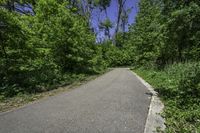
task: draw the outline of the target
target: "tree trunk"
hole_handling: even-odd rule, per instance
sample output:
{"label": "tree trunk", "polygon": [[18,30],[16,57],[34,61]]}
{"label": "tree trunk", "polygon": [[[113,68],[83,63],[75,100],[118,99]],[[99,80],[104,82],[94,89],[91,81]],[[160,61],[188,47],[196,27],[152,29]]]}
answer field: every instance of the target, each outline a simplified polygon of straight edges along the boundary
{"label": "tree trunk", "polygon": [[119,29],[120,22],[122,10],[122,5],[123,7],[122,2],[122,0],[118,0],[118,11],[117,24],[115,33],[118,33]]}

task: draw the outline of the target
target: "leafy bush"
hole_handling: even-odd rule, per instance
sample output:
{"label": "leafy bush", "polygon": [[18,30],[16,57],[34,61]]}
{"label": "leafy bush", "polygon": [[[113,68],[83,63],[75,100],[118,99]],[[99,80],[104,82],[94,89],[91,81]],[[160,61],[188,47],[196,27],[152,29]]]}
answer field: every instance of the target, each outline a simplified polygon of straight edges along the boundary
{"label": "leafy bush", "polygon": [[192,68],[185,72],[185,76],[179,83],[178,89],[180,94],[180,104],[181,106],[187,104],[185,105],[190,104],[198,104],[199,106],[200,102],[200,64],[195,64]]}
{"label": "leafy bush", "polygon": [[166,124],[167,128],[165,132],[170,133],[183,133],[200,132],[200,96],[200,87],[199,89],[200,81],[200,63],[190,62],[192,63],[181,63],[175,64],[168,66],[163,70],[146,69],[142,68],[136,69],[136,72],[149,82],[159,93],[160,96],[164,102],[165,106],[164,112],[164,116],[166,120]]}
{"label": "leafy bush", "polygon": [[102,46],[99,47],[102,47],[102,55],[103,59],[106,63],[107,65],[112,67],[123,66],[129,66],[133,63],[132,62],[131,60],[132,58],[127,49],[125,48],[120,47],[120,48],[115,46],[111,41],[107,41],[100,45]]}
{"label": "leafy bush", "polygon": [[95,35],[91,31],[87,20],[80,14],[72,12],[70,9],[66,8],[69,3],[63,2],[59,2],[56,0],[38,0],[34,5],[34,15],[23,15],[13,11],[8,10],[5,8],[0,7],[0,37],[1,41],[0,48],[0,97],[11,97],[21,93],[34,93],[48,90],[54,88],[56,85],[65,83],[68,84],[76,80],[83,79],[88,74],[101,73],[107,66],[106,62],[103,59],[102,50],[99,46],[95,45]]}

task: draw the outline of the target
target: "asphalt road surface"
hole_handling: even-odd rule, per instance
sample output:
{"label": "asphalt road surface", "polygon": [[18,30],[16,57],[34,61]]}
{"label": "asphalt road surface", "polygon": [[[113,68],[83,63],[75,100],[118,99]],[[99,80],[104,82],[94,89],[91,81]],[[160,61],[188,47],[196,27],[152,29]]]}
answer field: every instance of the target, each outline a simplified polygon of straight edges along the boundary
{"label": "asphalt road surface", "polygon": [[148,108],[150,103],[151,97],[147,89],[132,73],[129,69],[123,68],[117,68],[88,83],[70,91],[59,94],[55,96],[40,100],[40,101],[15,110],[10,112],[0,114],[0,133],[143,133],[148,112]]}

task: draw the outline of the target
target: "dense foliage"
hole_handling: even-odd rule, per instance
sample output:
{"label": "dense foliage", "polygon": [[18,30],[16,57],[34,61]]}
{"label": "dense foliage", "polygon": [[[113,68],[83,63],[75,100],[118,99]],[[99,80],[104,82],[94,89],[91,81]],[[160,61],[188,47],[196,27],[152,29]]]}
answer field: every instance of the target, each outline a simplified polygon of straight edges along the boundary
{"label": "dense foliage", "polygon": [[83,16],[77,13],[72,12],[71,9],[66,8],[68,4],[67,2],[59,2],[55,0],[39,0],[34,5],[34,14],[21,14],[13,10],[9,10],[4,7],[0,7],[0,34],[1,42],[0,49],[1,47],[0,56],[0,95],[4,97],[13,96],[19,93],[36,92],[44,91],[49,89],[53,86],[62,82],[68,83],[81,74],[87,74],[98,73],[105,69],[107,65],[103,60],[101,47],[95,45],[95,35],[91,31],[89,25]]}
{"label": "dense foliage", "polygon": [[163,70],[162,71],[150,69],[143,68],[137,69],[135,69],[136,72],[151,84],[152,84],[155,89],[159,92],[159,96],[161,97],[164,102],[165,106],[164,110],[164,114],[163,114],[166,120],[166,124],[167,128],[165,132],[170,133],[183,133],[200,132],[200,107],[199,109],[200,103],[200,86],[199,88],[200,82],[200,77],[199,73],[200,69],[200,63],[199,63],[191,62],[193,63],[188,63],[182,64],[182,63],[171,65],[167,67]]}
{"label": "dense foliage", "polygon": [[164,0],[160,1],[154,0],[141,0],[140,5],[139,3],[140,10],[136,18],[136,24],[130,27],[131,36],[130,39],[130,44],[135,46],[132,51],[136,54],[135,59],[138,65],[146,65],[147,67],[152,66],[162,68],[167,64],[171,64],[175,62],[183,62],[191,60],[195,61],[199,60],[200,53],[199,48],[200,50],[200,29],[199,25],[200,21],[200,5],[199,1],[191,0],[193,1],[180,1]]}
{"label": "dense foliage", "polygon": [[188,1],[184,0],[175,1],[169,0],[163,0],[159,1],[155,0],[141,0],[139,6],[140,10],[136,18],[136,23],[130,27],[129,38],[128,44],[134,53],[133,59],[136,72],[137,72],[156,88],[164,102],[165,106],[164,115],[166,119],[166,124],[167,128],[165,132],[173,133],[177,132],[182,133],[200,132],[200,104],[200,90],[199,85],[200,81],[200,77],[199,73],[200,69],[199,61],[200,51],[200,29],[199,25],[200,21],[200,2],[196,0],[192,0]]}

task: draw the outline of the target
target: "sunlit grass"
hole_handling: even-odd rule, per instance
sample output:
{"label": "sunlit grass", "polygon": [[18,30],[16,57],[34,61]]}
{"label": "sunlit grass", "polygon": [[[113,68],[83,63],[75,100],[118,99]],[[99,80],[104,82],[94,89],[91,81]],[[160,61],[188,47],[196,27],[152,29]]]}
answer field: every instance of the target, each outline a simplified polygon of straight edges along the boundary
{"label": "sunlit grass", "polygon": [[166,132],[169,133],[176,133],[174,132],[181,133],[195,133],[200,132],[200,96],[199,98],[200,92],[200,75],[199,77],[200,71],[200,63],[186,63],[184,64],[177,64],[171,65],[167,67],[163,70],[145,69],[145,68],[134,69],[135,72],[142,77],[154,87],[157,92],[159,92],[159,96],[160,96],[165,105],[165,107],[163,115],[166,119],[166,125],[167,127]]}

